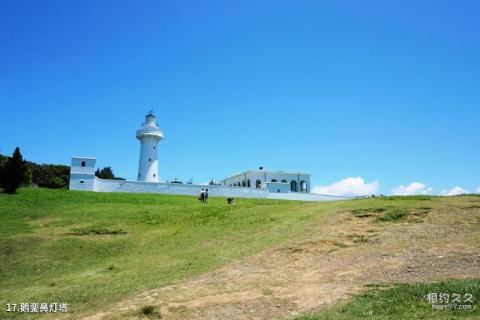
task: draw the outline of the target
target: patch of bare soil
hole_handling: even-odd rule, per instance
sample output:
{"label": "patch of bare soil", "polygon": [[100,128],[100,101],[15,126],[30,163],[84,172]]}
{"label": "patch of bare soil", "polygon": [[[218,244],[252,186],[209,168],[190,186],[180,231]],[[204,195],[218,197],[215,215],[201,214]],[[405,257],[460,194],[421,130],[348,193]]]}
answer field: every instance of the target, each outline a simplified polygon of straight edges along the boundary
{"label": "patch of bare soil", "polygon": [[220,269],[183,282],[179,284],[160,288],[143,293],[127,301],[123,301],[109,310],[86,317],[86,319],[120,319],[141,317],[137,313],[143,305],[154,305],[164,319],[271,319],[292,316],[321,309],[364,289],[366,285],[376,283],[421,282],[437,281],[449,278],[480,278],[480,230],[479,226],[480,208],[456,207],[434,210],[417,222],[373,223],[373,217],[356,217],[349,212],[342,212],[321,220],[309,236],[295,242],[273,248],[230,264]]}

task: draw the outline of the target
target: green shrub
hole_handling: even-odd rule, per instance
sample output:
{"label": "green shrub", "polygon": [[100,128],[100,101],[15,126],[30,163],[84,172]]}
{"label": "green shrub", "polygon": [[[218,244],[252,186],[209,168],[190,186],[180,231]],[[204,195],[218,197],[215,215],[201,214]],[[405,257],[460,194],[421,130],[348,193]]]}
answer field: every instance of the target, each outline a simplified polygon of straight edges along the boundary
{"label": "green shrub", "polygon": [[375,219],[376,222],[385,222],[396,221],[402,219],[408,215],[407,211],[405,209],[401,208],[395,208],[389,210],[382,215],[384,216],[380,216]]}

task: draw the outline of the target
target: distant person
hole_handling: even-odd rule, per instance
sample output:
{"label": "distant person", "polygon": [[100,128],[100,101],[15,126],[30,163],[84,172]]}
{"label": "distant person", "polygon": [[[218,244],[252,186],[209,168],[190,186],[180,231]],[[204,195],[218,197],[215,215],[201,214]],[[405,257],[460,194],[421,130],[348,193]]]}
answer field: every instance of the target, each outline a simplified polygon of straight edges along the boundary
{"label": "distant person", "polygon": [[199,200],[202,202],[204,202],[205,197],[205,193],[204,189],[202,189],[200,195]]}
{"label": "distant person", "polygon": [[204,202],[208,202],[208,189],[206,189],[204,193]]}
{"label": "distant person", "polygon": [[231,198],[227,198],[227,204],[230,205],[234,205],[234,198],[229,197]]}

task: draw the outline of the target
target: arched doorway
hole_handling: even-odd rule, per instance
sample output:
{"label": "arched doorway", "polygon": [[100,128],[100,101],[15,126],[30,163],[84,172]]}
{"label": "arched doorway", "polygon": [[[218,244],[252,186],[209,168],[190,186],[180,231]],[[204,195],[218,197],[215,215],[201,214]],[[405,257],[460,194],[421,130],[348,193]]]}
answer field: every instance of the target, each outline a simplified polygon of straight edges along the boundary
{"label": "arched doorway", "polygon": [[249,178],[247,181],[247,187],[251,187],[251,183]]}
{"label": "arched doorway", "polygon": [[242,182],[242,187],[245,187],[246,185],[246,183],[244,179]]}
{"label": "arched doorway", "polygon": [[307,192],[307,184],[306,182],[302,180],[300,183],[300,191],[303,192]]}
{"label": "arched doorway", "polygon": [[293,192],[297,192],[297,182],[294,180],[292,180],[290,184],[291,188],[292,193]]}
{"label": "arched doorway", "polygon": [[256,180],[255,185],[256,188],[261,188],[261,181],[260,180]]}

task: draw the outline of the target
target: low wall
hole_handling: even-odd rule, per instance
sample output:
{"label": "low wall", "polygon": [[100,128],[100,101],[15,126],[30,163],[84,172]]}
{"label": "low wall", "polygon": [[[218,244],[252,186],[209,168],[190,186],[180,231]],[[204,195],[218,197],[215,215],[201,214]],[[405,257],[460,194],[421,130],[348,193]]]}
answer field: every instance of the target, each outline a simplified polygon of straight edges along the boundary
{"label": "low wall", "polygon": [[179,195],[188,195],[199,196],[202,189],[209,188],[209,197],[255,198],[293,200],[302,201],[318,201],[339,200],[338,198],[308,193],[271,193],[264,189],[260,189],[241,187],[234,187],[210,185],[197,185],[147,182],[100,179],[94,176],[93,191],[100,192],[115,192],[138,193],[153,193]]}
{"label": "low wall", "polygon": [[342,198],[333,196],[314,194],[310,193],[294,192],[290,192],[288,193],[267,193],[267,198],[272,199],[292,200],[299,201],[324,201],[343,200],[347,200],[346,198]]}
{"label": "low wall", "polygon": [[257,189],[237,187],[230,187],[210,185],[199,185],[162,183],[148,182],[130,181],[112,180],[100,179],[95,177],[93,191],[102,192],[123,192],[146,193],[176,194],[179,195],[199,195],[202,189],[209,188],[209,196],[232,197],[266,198],[268,193],[266,190],[261,189]]}

